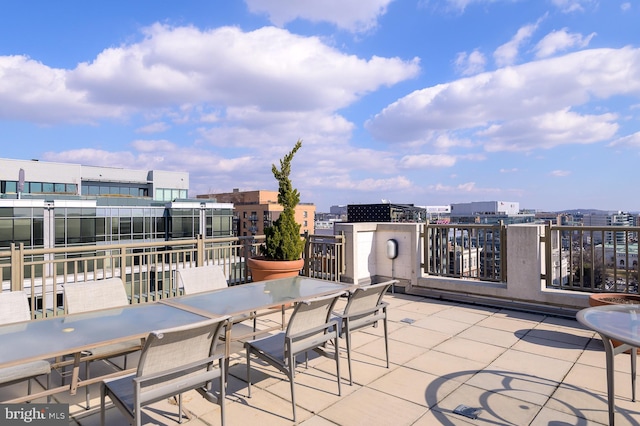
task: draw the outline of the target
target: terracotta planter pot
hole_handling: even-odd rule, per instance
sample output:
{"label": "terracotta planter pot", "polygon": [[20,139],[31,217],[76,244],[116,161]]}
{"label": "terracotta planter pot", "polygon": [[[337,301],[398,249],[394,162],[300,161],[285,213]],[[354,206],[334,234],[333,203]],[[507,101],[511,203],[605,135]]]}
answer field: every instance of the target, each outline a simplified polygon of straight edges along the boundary
{"label": "terracotta planter pot", "polygon": [[254,281],[261,281],[280,278],[293,277],[299,275],[300,271],[304,266],[304,259],[302,259],[291,261],[267,260],[263,257],[255,257],[246,259],[248,266],[251,271],[252,279]]}
{"label": "terracotta planter pot", "polygon": [[[618,304],[640,304],[640,295],[631,294],[611,293],[595,293],[590,295],[589,300],[589,305],[593,307],[594,306],[598,306]],[[611,339],[614,347],[620,346],[622,343],[618,341]],[[637,353],[640,353],[640,349],[637,349]],[[624,353],[630,353],[629,350]]]}

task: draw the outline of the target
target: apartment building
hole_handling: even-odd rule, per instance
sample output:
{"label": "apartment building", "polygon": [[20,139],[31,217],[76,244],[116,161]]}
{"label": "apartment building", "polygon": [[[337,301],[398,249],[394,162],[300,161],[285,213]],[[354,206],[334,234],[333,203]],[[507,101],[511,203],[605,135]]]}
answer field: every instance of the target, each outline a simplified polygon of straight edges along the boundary
{"label": "apartment building", "polygon": [[[279,217],[284,208],[277,202],[278,192],[265,190],[242,191],[235,189],[229,193],[221,193],[197,195],[197,199],[214,199],[220,203],[232,203],[234,207],[234,212],[236,219],[236,236],[263,235],[265,228],[270,226]],[[308,203],[299,203],[295,210],[295,220],[300,226],[300,233],[315,234],[315,219],[316,205]]]}

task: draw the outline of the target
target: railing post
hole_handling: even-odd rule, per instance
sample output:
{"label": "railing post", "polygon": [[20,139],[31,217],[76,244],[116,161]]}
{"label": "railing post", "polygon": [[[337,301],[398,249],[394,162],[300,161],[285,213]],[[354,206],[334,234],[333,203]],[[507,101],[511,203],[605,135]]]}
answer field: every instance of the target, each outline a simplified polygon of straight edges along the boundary
{"label": "railing post", "polygon": [[247,283],[249,282],[249,269],[247,259],[251,257],[252,251],[252,244],[253,238],[243,237],[239,237],[242,239],[243,251],[244,263],[243,261],[244,273],[244,282]]}
{"label": "railing post", "polygon": [[24,290],[23,285],[24,282],[23,277],[24,271],[23,248],[24,250],[23,243],[20,243],[20,246],[17,250],[15,243],[11,243],[10,248],[11,256],[10,254],[11,274],[11,283],[10,285],[11,291],[19,291]]}
{"label": "railing post", "polygon": [[552,241],[551,233],[552,231],[551,222],[545,223],[544,230],[545,230],[544,235],[542,235],[540,239],[544,246],[544,272],[540,277],[545,280],[545,287],[550,288],[553,281],[553,274],[552,245],[551,241]]}
{"label": "railing post", "polygon": [[303,253],[304,264],[303,269],[303,276],[307,276],[306,277],[310,276],[309,273],[309,268],[311,256],[311,246],[310,237],[308,231],[305,231],[304,235],[305,241],[305,245]]}
{"label": "railing post", "polygon": [[205,264],[204,261],[205,257],[204,252],[205,254],[204,246],[205,248],[203,234],[201,233],[197,235],[196,246],[196,266],[202,266]]}
{"label": "railing post", "polygon": [[508,254],[506,241],[507,239],[507,227],[501,219],[500,224],[500,259],[501,257],[500,267],[501,271],[500,276],[500,282],[505,283],[507,282],[508,274],[507,262],[507,258]]}

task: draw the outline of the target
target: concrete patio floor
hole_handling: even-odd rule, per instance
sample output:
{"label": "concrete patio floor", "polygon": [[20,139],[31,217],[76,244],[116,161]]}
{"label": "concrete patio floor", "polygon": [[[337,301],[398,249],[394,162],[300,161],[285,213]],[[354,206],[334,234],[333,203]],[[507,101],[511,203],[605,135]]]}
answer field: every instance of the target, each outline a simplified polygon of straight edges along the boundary
{"label": "concrete patio floor", "polygon": [[[382,326],[354,334],[354,384],[350,387],[343,341],[341,360],[342,396],[337,396],[334,361],[321,357],[310,359],[308,370],[300,365],[295,376],[298,423],[306,426],[407,425],[579,425],[608,424],[605,359],[602,343],[598,337],[572,319],[479,306],[447,302],[403,294],[386,294],[385,299],[389,304],[390,369],[385,368]],[[226,411],[227,425],[288,425],[293,423],[289,385],[285,375],[252,359],[252,398],[247,397],[245,353],[233,357],[227,392]],[[640,424],[640,407],[631,401],[630,356],[623,354],[616,356],[616,425]],[[55,397],[59,402],[70,403],[71,425],[91,426],[100,424],[98,385],[92,387],[92,409],[86,410],[82,388],[73,398],[66,393]],[[219,405],[208,402],[194,391],[183,396],[184,407],[193,415],[191,419],[183,418],[183,425],[220,425]],[[144,424],[177,425],[177,406],[167,400],[144,408]],[[452,412],[460,404],[479,409],[478,417],[474,420]],[[107,425],[127,424],[118,409],[112,407],[107,410]]]}

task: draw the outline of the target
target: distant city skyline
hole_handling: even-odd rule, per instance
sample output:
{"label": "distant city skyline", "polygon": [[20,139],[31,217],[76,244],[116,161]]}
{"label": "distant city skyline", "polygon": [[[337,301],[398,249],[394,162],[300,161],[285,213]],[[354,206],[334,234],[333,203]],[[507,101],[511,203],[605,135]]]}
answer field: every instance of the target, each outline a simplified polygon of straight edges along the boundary
{"label": "distant city skyline", "polygon": [[2,157],[148,170],[188,171],[190,178],[189,196],[220,192],[278,189],[270,168],[302,138],[304,144],[293,162],[292,179],[304,202],[315,203],[318,212],[328,212],[331,205],[377,203],[384,199],[400,204],[435,205],[494,200],[518,201],[522,209],[558,211],[578,208],[633,212],[640,210],[634,173],[640,161],[640,3],[628,1],[562,0],[354,0],[298,1],[272,0],[161,2],[148,0],[62,3],[40,0],[5,3],[0,20],[0,131]]}

